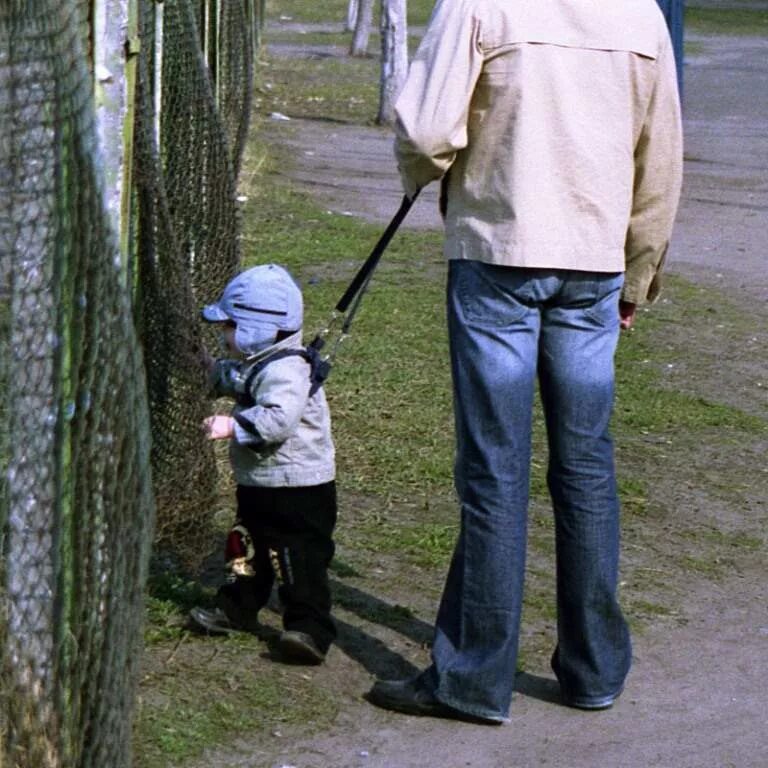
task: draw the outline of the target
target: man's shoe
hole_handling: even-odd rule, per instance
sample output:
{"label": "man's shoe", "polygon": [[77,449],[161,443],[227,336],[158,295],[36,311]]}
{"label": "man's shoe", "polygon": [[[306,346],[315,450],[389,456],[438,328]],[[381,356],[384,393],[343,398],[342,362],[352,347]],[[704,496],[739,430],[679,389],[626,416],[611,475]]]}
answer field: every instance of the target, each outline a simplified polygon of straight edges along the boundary
{"label": "man's shoe", "polygon": [[376,681],[366,696],[367,700],[371,703],[385,709],[410,715],[435,717],[460,720],[478,724],[502,724],[504,720],[479,717],[468,714],[439,702],[423,683],[420,675],[414,678],[396,681],[392,680],[388,681],[382,680]]}
{"label": "man's shoe", "polygon": [[287,630],[282,633],[278,640],[278,648],[284,659],[292,663],[312,665],[320,665],[325,659],[325,654],[310,635],[299,631]]}
{"label": "man's shoe", "polygon": [[208,609],[200,607],[195,607],[190,610],[189,617],[193,629],[215,635],[228,635],[235,632],[244,631],[242,627],[232,621],[222,609],[218,608]]}

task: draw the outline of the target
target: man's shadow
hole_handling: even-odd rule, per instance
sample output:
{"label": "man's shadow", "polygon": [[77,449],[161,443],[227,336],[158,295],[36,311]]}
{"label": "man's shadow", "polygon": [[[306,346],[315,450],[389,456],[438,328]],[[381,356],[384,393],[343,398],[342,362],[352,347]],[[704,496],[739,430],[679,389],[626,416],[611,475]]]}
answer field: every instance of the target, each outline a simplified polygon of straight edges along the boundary
{"label": "man's shadow", "polygon": [[[431,644],[434,630],[433,625],[415,617],[408,608],[388,602],[345,583],[338,578],[331,578],[330,583],[335,604],[369,622],[386,627],[407,638],[416,645],[426,648]],[[371,674],[380,679],[402,679],[414,676],[421,670],[398,653],[392,650],[382,641],[359,628],[334,616],[338,632],[335,643],[346,655],[357,662]],[[559,686],[554,679],[519,671],[516,676],[515,691],[529,697],[552,703],[560,703]],[[221,580],[221,566],[219,552],[224,548],[222,544],[202,574],[201,582],[209,586],[218,584]],[[274,643],[280,631],[263,629],[267,640]],[[268,608],[277,613],[281,612],[277,597],[274,593]]]}
{"label": "man's shadow", "polygon": [[[413,616],[408,609],[392,604],[335,579],[330,579],[335,603],[365,620],[388,628],[404,636],[419,646],[427,647],[431,643],[434,629],[432,625]],[[338,630],[336,644],[345,654],[357,662],[378,679],[401,679],[414,676],[421,670],[402,656],[389,648],[385,643],[360,629],[335,617]],[[528,697],[551,703],[561,703],[559,687],[555,679],[518,671],[516,676],[515,691]]]}
{"label": "man's shadow", "polygon": [[[334,603],[365,620],[394,630],[421,647],[431,642],[433,630],[431,625],[413,616],[408,609],[392,604],[335,579],[330,580]],[[338,632],[335,643],[345,654],[356,661],[375,677],[382,679],[399,679],[413,676],[421,670],[397,653],[388,648],[384,642],[368,634],[357,627],[334,616]]]}

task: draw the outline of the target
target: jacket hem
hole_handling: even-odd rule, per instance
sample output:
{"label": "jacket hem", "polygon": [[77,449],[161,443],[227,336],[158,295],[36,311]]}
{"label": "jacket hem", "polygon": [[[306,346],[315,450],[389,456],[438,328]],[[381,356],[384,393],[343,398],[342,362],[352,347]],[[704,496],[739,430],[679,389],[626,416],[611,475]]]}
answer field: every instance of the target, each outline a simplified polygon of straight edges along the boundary
{"label": "jacket hem", "polygon": [[508,248],[493,247],[488,241],[458,238],[446,241],[445,255],[448,260],[473,260],[498,266],[538,269],[557,269],[590,272],[621,273],[625,271],[625,260],[623,247],[602,244],[587,248],[581,247],[577,250],[559,244],[545,243],[516,244]]}

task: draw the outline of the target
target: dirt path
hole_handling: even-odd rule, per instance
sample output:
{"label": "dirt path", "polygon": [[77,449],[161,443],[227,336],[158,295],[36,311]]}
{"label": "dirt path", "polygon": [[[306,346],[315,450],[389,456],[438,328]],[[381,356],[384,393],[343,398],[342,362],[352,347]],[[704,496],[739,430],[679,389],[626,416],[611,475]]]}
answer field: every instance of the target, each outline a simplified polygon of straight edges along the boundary
{"label": "dirt path", "polygon": [[[634,665],[625,695],[611,711],[589,714],[560,707],[551,673],[546,668],[521,676],[508,727],[488,728],[430,719],[409,718],[376,710],[361,699],[377,669],[365,668],[342,641],[323,668],[312,674],[318,685],[338,691],[340,714],[329,731],[302,741],[280,733],[271,744],[242,742],[234,748],[209,754],[201,766],[328,768],[464,768],[592,768],[596,766],[636,768],[765,768],[768,764],[768,697],[765,674],[768,652],[768,584],[765,555],[762,549],[740,562],[738,570],[718,584],[700,581],[677,585],[685,598],[680,617],[661,621],[636,639]],[[768,299],[768,271],[765,254],[768,211],[768,41],[725,38],[702,42],[702,53],[689,59],[686,74],[686,184],[670,270],[715,285],[747,303],[754,302],[763,310]],[[270,123],[271,138],[292,146],[297,161],[290,178],[318,196],[327,208],[383,223],[395,212],[401,194],[391,155],[391,135],[386,131],[324,122],[295,121]],[[399,655],[418,662],[424,658],[412,639],[391,631],[374,638],[382,658]],[[409,227],[439,227],[434,190],[428,190],[406,221]],[[727,514],[751,516],[750,525],[764,525],[765,511],[759,503],[749,510],[729,510]],[[752,363],[767,382],[765,347]]]}
{"label": "dirt path", "polygon": [[[765,612],[767,594],[764,586],[734,581],[719,588],[708,587],[688,595],[686,626],[673,628],[667,626],[635,640],[634,665],[626,694],[612,710],[602,713],[581,713],[555,704],[558,695],[549,675],[522,677],[515,697],[509,727],[491,728],[431,719],[417,719],[381,712],[361,701],[358,706],[346,706],[329,733],[271,751],[269,763],[245,750],[242,762],[230,762],[226,765],[253,768],[288,766],[299,768],[528,768],[543,766],[550,768],[652,768],[763,768],[768,764],[766,696],[764,679],[758,670],[765,668],[768,627]],[[335,675],[349,668],[350,659],[335,656]],[[324,676],[318,674],[317,683],[322,686]],[[358,684],[353,673],[349,683]]]}
{"label": "dirt path", "polygon": [[[720,37],[715,40],[688,35],[688,39],[704,49],[687,59],[685,73],[685,189],[677,221],[671,256],[671,271],[708,281],[732,293],[743,293],[768,303],[768,265],[765,254],[768,226],[768,39]],[[402,195],[392,153],[392,135],[388,129],[309,120],[269,123],[270,135],[293,148],[296,164],[288,171],[292,179],[314,193],[329,209],[384,223],[394,214]],[[437,190],[435,184],[425,190],[403,226],[440,229],[441,225],[437,211]]]}
{"label": "dirt path", "polygon": [[765,253],[768,240],[768,140],[766,136],[768,121],[768,39],[720,38],[715,42],[691,38],[704,46],[704,52],[689,57],[686,67],[685,124],[686,156],[684,196],[677,221],[672,269],[682,274],[712,281],[725,289],[768,302],[768,264]]}

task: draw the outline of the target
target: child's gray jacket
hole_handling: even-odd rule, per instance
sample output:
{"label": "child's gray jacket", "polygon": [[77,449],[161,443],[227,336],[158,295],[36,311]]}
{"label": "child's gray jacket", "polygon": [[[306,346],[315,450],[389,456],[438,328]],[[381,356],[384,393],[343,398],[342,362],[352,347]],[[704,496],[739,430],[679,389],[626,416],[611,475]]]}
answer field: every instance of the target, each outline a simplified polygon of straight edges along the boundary
{"label": "child's gray jacket", "polygon": [[235,422],[234,435],[230,442],[230,460],[236,482],[240,485],[274,487],[319,485],[335,479],[335,452],[331,432],[330,413],[322,386],[310,397],[310,364],[300,353],[302,347],[295,347],[297,354],[279,356],[263,365],[253,376],[253,371],[272,355],[271,351],[254,361],[217,360],[212,375],[212,387],[215,395],[235,398],[236,402],[232,412]]}

